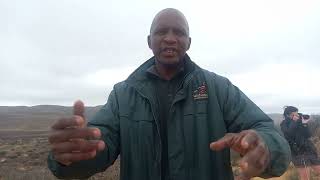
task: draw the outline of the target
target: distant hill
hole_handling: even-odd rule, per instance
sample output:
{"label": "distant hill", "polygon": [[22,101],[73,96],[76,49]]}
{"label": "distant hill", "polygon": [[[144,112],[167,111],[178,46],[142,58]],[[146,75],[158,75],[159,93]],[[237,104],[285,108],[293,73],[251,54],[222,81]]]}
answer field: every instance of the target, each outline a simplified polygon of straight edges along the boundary
{"label": "distant hill", "polygon": [[[69,117],[72,113],[72,107],[59,106],[53,105],[39,105],[37,106],[33,106],[29,107],[25,106],[0,106],[0,130],[48,130],[53,123],[58,119],[62,117]],[[96,106],[94,107],[86,107],[85,112],[86,118],[90,119],[102,106]]]}
{"label": "distant hill", "polygon": [[[72,106],[43,105],[39,105],[37,106],[30,106],[32,107],[24,106],[0,106],[0,130],[48,130],[53,123],[58,119],[62,117],[69,117],[72,113]],[[85,111],[85,115],[87,119],[93,118],[91,117],[103,106],[97,106],[93,107],[86,107]],[[276,126],[279,126],[283,118],[282,114],[276,113],[269,113],[268,116],[274,120]]]}

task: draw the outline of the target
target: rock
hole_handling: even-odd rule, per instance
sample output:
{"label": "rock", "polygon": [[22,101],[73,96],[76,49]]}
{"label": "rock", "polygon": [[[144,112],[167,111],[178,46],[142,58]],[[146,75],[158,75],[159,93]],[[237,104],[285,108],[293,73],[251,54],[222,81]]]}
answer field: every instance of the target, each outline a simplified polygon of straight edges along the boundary
{"label": "rock", "polygon": [[24,167],[17,167],[17,170],[24,171],[28,170]]}
{"label": "rock", "polygon": [[18,157],[17,155],[13,153],[10,153],[6,155],[8,158],[14,159]]}
{"label": "rock", "polygon": [[24,157],[29,157],[29,155],[25,153],[21,155]]}
{"label": "rock", "polygon": [[5,158],[1,158],[0,161],[0,163],[3,163],[7,161],[7,159]]}
{"label": "rock", "polygon": [[13,159],[18,157],[17,154],[13,153],[10,153],[6,155],[8,158]]}

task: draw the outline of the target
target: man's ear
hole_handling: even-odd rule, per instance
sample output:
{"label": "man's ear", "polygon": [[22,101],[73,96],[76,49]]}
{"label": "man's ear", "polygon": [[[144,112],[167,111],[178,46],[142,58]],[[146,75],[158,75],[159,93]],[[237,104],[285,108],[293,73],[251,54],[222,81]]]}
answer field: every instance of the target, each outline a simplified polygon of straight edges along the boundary
{"label": "man's ear", "polygon": [[188,51],[191,45],[191,37],[189,37],[189,43],[187,49]]}
{"label": "man's ear", "polygon": [[151,39],[150,35],[148,35],[147,40],[149,48],[151,49]]}

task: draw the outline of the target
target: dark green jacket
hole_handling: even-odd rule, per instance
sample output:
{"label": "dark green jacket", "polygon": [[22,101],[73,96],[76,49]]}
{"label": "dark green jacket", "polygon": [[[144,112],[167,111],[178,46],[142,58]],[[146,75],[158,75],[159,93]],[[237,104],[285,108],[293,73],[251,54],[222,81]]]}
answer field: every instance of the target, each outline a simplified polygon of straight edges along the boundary
{"label": "dark green jacket", "polygon": [[[182,84],[178,91],[170,108],[170,116],[167,123],[169,168],[170,179],[179,180],[224,180],[233,179],[232,171],[230,163],[230,154],[229,149],[218,152],[211,151],[209,147],[210,143],[219,139],[229,132],[237,132],[248,129],[254,129],[260,134],[268,146],[272,159],[270,165],[263,176],[280,176],[286,169],[290,160],[290,152],[288,144],[283,137],[279,135],[274,126],[273,121],[252,102],[235,86],[227,79],[216,74],[202,69],[193,63],[187,55],[186,60],[194,66],[194,70],[186,75]],[[120,175],[121,180],[160,180],[161,164],[161,145],[157,102],[154,94],[155,90],[153,84],[146,75],[146,71],[154,62],[154,58],[151,58],[130,75],[128,79],[115,85],[107,102],[89,123],[90,126],[95,126],[101,129],[107,148],[93,160],[79,162],[66,167],[56,163],[50,153],[47,164],[55,176],[62,178],[78,178],[88,177],[97,172],[103,171],[115,161],[120,153],[121,171]]]}

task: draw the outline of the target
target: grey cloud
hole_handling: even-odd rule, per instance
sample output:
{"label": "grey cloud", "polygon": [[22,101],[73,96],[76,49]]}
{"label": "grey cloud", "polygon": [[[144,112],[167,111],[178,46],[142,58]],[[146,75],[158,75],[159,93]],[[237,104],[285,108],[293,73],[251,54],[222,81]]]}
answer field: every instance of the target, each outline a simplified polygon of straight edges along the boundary
{"label": "grey cloud", "polygon": [[[83,0],[69,1],[40,1],[35,0],[23,1],[13,1],[5,0],[0,2],[0,80],[1,84],[0,93],[0,104],[6,102],[22,102],[28,104],[71,104],[73,100],[83,97],[90,104],[95,105],[104,103],[112,87],[108,85],[101,87],[84,84],[83,79],[86,75],[91,74],[103,69],[115,68],[127,66],[137,66],[152,55],[148,48],[146,39],[148,34],[151,21],[158,7],[151,6],[150,2],[140,3],[138,8],[135,2],[128,1],[125,6],[117,1],[88,2]],[[192,39],[191,49],[189,53],[195,62],[210,70],[226,76],[244,73],[260,67],[267,63],[271,64],[301,62],[309,67],[320,67],[320,24],[317,23],[320,16],[320,12],[314,12],[306,17],[305,21],[296,23],[286,28],[280,27],[274,31],[264,30],[262,27],[260,32],[239,37],[237,29],[232,30],[210,24],[217,22],[197,18],[191,9],[186,16],[191,19],[190,24]],[[274,105],[269,107],[267,95],[252,97],[258,104],[271,111],[277,111],[277,107],[289,101],[288,99],[275,99]],[[313,99],[296,101],[308,107],[318,107],[319,97]],[[149,4],[151,8],[146,8]]]}

